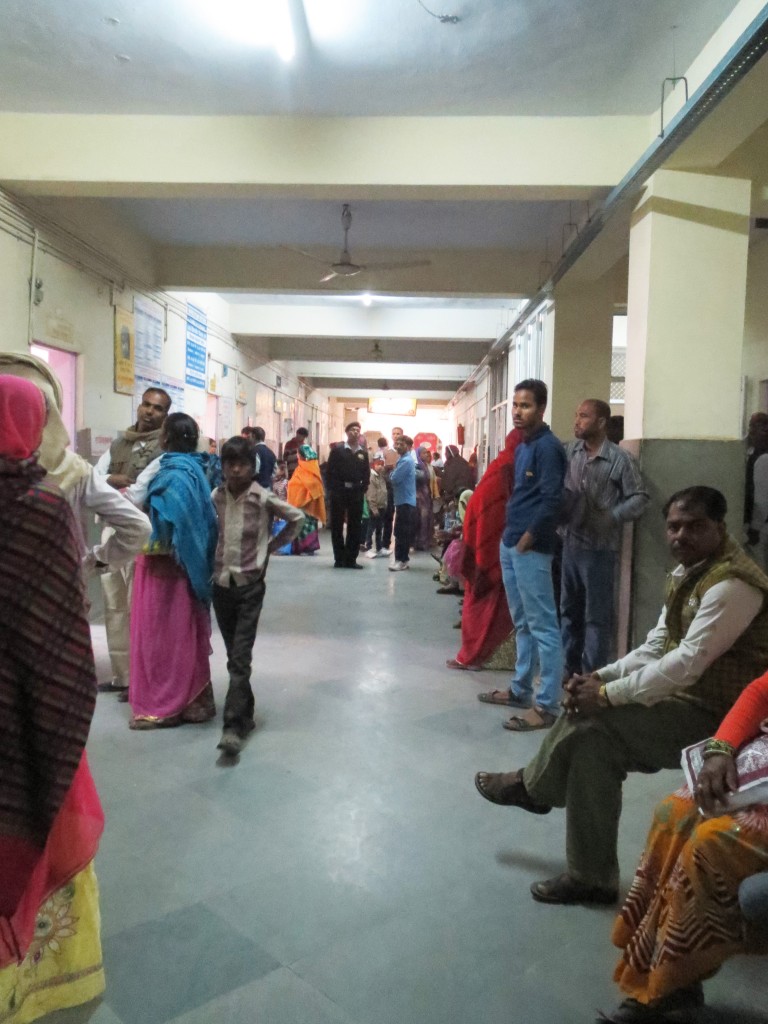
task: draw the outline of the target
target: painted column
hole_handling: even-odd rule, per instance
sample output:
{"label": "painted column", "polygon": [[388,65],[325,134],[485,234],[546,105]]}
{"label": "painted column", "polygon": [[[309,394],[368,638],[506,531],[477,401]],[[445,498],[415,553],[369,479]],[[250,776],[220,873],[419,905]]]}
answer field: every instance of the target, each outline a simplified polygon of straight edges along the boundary
{"label": "painted column", "polygon": [[635,531],[635,570],[632,576],[632,640],[637,643],[659,615],[665,571],[670,567],[661,520],[661,508],[672,492],[697,483],[712,486],[724,492],[729,506],[728,528],[741,540],[744,460],[741,384],[751,185],[749,181],[663,170],[651,178],[632,218],[630,237],[625,425],[625,444],[638,455],[651,496],[651,504]]}
{"label": "painted column", "polygon": [[608,402],[610,397],[611,360],[615,286],[611,275],[606,275],[596,281],[570,280],[567,275],[556,287],[554,293],[554,343],[550,405],[547,418],[555,434],[565,442],[572,439],[576,407],[587,398],[601,399]]}

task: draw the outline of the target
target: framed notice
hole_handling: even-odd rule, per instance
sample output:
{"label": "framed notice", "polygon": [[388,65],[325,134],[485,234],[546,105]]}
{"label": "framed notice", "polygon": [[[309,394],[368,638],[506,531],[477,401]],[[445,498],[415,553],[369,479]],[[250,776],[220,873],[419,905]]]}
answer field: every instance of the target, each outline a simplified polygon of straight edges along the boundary
{"label": "framed notice", "polygon": [[114,391],[119,394],[133,395],[135,386],[135,339],[134,314],[115,306],[114,315]]}

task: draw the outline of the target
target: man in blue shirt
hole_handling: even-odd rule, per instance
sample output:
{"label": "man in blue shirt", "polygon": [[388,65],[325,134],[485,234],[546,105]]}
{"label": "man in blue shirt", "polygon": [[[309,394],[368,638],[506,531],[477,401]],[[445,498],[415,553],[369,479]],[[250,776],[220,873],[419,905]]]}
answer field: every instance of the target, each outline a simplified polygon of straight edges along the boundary
{"label": "man in blue shirt", "polygon": [[412,439],[401,434],[394,442],[395,449],[399,456],[390,476],[393,494],[393,501],[395,508],[394,534],[395,542],[395,563],[389,567],[391,571],[401,571],[409,569],[409,555],[416,505],[416,466],[411,454],[413,443]]}
{"label": "man in blue shirt", "polygon": [[[549,728],[559,715],[564,666],[562,645],[553,589],[551,570],[556,543],[556,529],[563,494],[566,460],[565,449],[544,421],[547,399],[547,388],[543,381],[528,378],[516,386],[513,398],[513,425],[526,436],[515,452],[514,490],[506,509],[506,524],[500,547],[500,562],[510,612],[516,631],[517,660],[514,675],[509,690],[495,690],[478,695],[481,701],[524,709],[524,713],[511,718],[503,727],[517,732]],[[533,684],[537,663],[540,667],[540,684],[534,701]]]}

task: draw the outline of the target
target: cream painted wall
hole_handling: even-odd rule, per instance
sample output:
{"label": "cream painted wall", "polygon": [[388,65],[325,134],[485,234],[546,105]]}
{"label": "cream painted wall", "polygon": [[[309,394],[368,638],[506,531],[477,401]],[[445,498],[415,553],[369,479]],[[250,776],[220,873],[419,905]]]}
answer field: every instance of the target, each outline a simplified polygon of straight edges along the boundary
{"label": "cream painted wall", "polygon": [[634,213],[630,239],[625,437],[630,438],[707,438],[732,439],[741,436],[740,388],[746,287],[750,201],[749,181],[663,170],[654,175]]}
{"label": "cream painted wall", "polygon": [[[114,289],[108,280],[72,264],[69,256],[47,253],[43,244],[52,236],[27,213],[2,198],[6,210],[12,209],[21,229],[15,233],[0,229],[0,350],[26,350],[30,308],[28,282],[31,274],[33,228],[39,226],[42,245],[36,256],[35,277],[42,280],[42,302],[32,306],[32,340],[78,354],[79,391],[76,417],[78,429],[90,428],[91,436],[113,436],[134,421],[133,397],[114,393],[113,367]],[[317,392],[307,393],[307,388],[280,363],[266,363],[256,348],[241,349],[229,332],[229,305],[217,295],[199,293],[189,296],[158,292],[135,292],[130,286],[120,291],[119,302],[130,309],[137,294],[160,304],[165,325],[160,375],[183,381],[185,368],[187,298],[208,315],[208,356],[222,381],[221,396],[233,400],[232,431],[237,431],[249,418],[255,423],[261,415],[269,437],[275,444],[286,440],[298,424],[309,423],[319,425],[320,444],[325,446],[334,427],[327,397]],[[215,430],[214,406],[202,389],[185,388],[185,409],[197,418],[207,433]],[[275,413],[275,392],[293,404],[295,422],[285,423],[289,415]],[[245,392],[246,405],[236,405],[239,379]],[[104,255],[88,250],[88,262],[91,267]],[[68,239],[68,254],[76,252],[76,239]],[[230,370],[225,378],[220,371],[225,365]],[[144,275],[151,276],[151,267],[144,266]],[[278,390],[277,375],[283,378]]]}
{"label": "cream painted wall", "polygon": [[768,401],[761,404],[760,381],[768,379],[768,268],[768,232],[761,232],[759,237],[751,244],[749,251],[742,371],[744,375],[744,421],[742,425],[746,431],[746,421],[751,413],[759,410],[768,412]]}
{"label": "cream painted wall", "polygon": [[460,424],[464,426],[464,442],[462,455],[467,458],[476,445],[481,443],[483,436],[487,439],[489,427],[489,371],[484,367],[471,387],[461,392],[454,405],[449,408],[449,416],[452,427],[451,436],[446,443],[458,444],[458,436],[457,429]]}
{"label": "cream painted wall", "polygon": [[647,118],[640,116],[584,117],[370,117],[347,118],[66,115],[5,113],[0,114],[0,133],[6,143],[0,151],[0,179],[27,193],[78,195],[200,195],[201,185],[217,187],[218,194],[254,194],[254,189],[301,187],[305,194],[377,198],[396,190],[403,199],[432,187],[485,188],[487,198],[515,186],[546,189],[613,186],[647,146]]}

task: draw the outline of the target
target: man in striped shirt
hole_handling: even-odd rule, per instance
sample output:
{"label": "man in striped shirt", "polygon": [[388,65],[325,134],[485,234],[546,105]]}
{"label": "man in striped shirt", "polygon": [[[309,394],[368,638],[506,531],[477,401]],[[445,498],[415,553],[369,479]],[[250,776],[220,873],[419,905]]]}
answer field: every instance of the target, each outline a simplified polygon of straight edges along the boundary
{"label": "man in striped shirt", "polygon": [[[269,554],[292,541],[298,534],[304,519],[303,513],[258,484],[253,478],[254,460],[250,442],[244,437],[233,437],[223,447],[221,456],[224,485],[215,490],[212,497],[219,521],[219,536],[215,556],[213,580],[213,606],[226,648],[229,683],[224,709],[224,731],[218,747],[226,756],[233,757],[239,754],[245,740],[254,727],[254,698],[250,682],[253,646],[265,593],[265,578]],[[273,538],[272,525],[275,519],[285,520],[285,526]]]}
{"label": "man in striped shirt", "polygon": [[568,462],[565,480],[562,569],[560,607],[566,678],[595,671],[608,663],[613,652],[615,575],[623,525],[640,518],[649,501],[638,467],[630,453],[609,441],[605,434],[611,413],[609,404],[597,399],[582,401],[576,412],[574,428],[575,440],[565,447]]}

